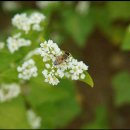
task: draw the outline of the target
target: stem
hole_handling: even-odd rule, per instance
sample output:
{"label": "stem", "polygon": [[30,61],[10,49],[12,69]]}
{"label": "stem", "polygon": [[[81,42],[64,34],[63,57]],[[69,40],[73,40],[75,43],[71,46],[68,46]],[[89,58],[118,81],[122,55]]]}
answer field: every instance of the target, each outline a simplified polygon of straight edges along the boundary
{"label": "stem", "polygon": [[24,82],[24,80],[21,84],[21,92],[24,100],[25,106],[27,110],[31,108],[32,108],[32,107],[28,100],[27,101],[27,97],[30,91],[30,89],[28,85],[28,82]]}

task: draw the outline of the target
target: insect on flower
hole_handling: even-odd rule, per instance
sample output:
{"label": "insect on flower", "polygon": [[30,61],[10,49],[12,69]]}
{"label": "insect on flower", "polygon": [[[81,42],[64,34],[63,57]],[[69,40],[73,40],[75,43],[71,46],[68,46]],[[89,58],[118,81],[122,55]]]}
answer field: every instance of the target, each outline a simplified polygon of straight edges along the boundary
{"label": "insect on flower", "polygon": [[83,79],[85,78],[85,76],[84,72],[89,69],[87,65],[82,62],[84,61],[79,61],[73,57],[70,53],[62,50],[58,47],[58,45],[51,40],[49,40],[42,43],[40,45],[39,54],[42,56],[44,64],[45,64],[45,69],[43,69],[42,73],[45,78],[45,82],[48,82],[49,84],[56,85],[60,82],[59,79],[62,79],[64,77],[74,80]]}
{"label": "insect on flower", "polygon": [[66,58],[67,60],[70,55],[70,53],[65,51],[64,54],[57,56],[56,55],[56,60],[54,61],[54,65],[58,65],[64,62],[66,62]]}

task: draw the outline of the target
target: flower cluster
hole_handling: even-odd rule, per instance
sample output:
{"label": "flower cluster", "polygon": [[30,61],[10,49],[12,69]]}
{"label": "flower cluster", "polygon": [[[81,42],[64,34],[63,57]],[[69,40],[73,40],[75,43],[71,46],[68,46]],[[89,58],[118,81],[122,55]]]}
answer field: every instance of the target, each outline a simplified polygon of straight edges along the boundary
{"label": "flower cluster", "polygon": [[40,25],[40,24],[45,18],[46,17],[42,14],[38,12],[34,12],[36,13],[33,13],[30,15],[29,16],[25,13],[20,14],[16,14],[12,20],[12,24],[18,28],[19,29],[25,31],[25,33],[28,33],[31,29],[36,31],[40,31],[42,29]]}
{"label": "flower cluster", "polygon": [[13,53],[19,49],[20,47],[27,46],[31,45],[31,41],[20,37],[21,35],[21,33],[19,33],[11,37],[8,37],[7,41],[7,45],[10,52]]}
{"label": "flower cluster", "polygon": [[35,112],[34,114],[34,111],[30,109],[30,110],[27,111],[27,118],[30,125],[33,129],[37,129],[40,128],[41,124],[41,117],[37,116]]}
{"label": "flower cluster", "polygon": [[59,64],[55,65],[56,58],[59,56],[63,56],[64,54],[64,52],[60,50],[60,49],[56,43],[52,43],[54,42],[52,40],[48,40],[43,43],[40,44],[41,48],[40,47],[39,52],[43,59],[43,61],[45,64],[45,68],[42,72],[44,77],[45,77],[45,82],[47,82],[53,85],[57,85],[59,82],[59,78],[63,78],[64,77],[69,78],[73,80],[84,79],[85,77],[84,70],[85,72],[88,68],[87,64],[86,66],[82,61],[79,62],[70,55],[66,60],[64,60]]}
{"label": "flower cluster", "polygon": [[18,73],[19,71],[18,77],[25,80],[28,80],[32,77],[36,77],[38,75],[37,72],[37,66],[36,68],[35,63],[33,59],[30,59],[26,61],[22,64],[21,68],[19,65],[17,68]]}
{"label": "flower cluster", "polygon": [[20,91],[20,86],[18,84],[14,83],[10,84],[2,84],[0,90],[0,102],[4,102],[12,99],[13,98],[17,97],[19,95]]}

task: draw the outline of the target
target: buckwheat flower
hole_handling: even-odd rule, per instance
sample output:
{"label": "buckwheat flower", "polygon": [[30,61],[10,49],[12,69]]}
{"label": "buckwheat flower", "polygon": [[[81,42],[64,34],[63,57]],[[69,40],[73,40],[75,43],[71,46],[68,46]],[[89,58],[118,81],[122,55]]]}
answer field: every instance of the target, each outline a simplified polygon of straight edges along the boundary
{"label": "buckwheat flower", "polygon": [[17,69],[18,73],[19,71],[18,77],[21,79],[28,80],[32,77],[36,77],[38,75],[37,72],[37,66],[36,68],[35,63],[33,59],[30,59],[26,61],[21,65],[23,66],[18,66]]}
{"label": "buckwheat flower", "polygon": [[42,73],[46,78],[48,74],[48,70],[44,69],[42,72]]}
{"label": "buckwheat flower", "polygon": [[38,12],[35,12],[31,14],[29,18],[32,25],[33,24],[38,24],[43,20],[45,19],[45,16],[42,14]]}
{"label": "buckwheat flower", "polygon": [[18,50],[20,50],[18,49],[24,46],[30,46],[31,45],[31,41],[20,37],[21,34],[17,34],[11,37],[8,37],[7,42],[7,46],[10,52],[13,53]]}
{"label": "buckwheat flower", "polygon": [[55,77],[53,73],[50,73],[47,75],[46,76],[45,82],[47,82],[53,85],[57,85],[59,82],[59,80]]}
{"label": "buckwheat flower", "polygon": [[28,18],[26,13],[21,13],[23,14],[17,14],[13,17],[12,22],[13,25],[17,27],[17,28],[22,30],[26,32],[27,34],[30,29],[30,25],[31,25],[29,18]]}
{"label": "buckwheat flower", "polygon": [[5,44],[4,42],[0,42],[0,50],[4,48]]}
{"label": "buckwheat flower", "polygon": [[81,76],[81,79],[83,79],[85,78],[85,74],[81,74],[80,78]]}
{"label": "buckwheat flower", "polygon": [[[49,40],[42,43],[40,45],[39,53],[43,59],[44,65],[45,66],[42,72],[43,75],[45,79],[45,82],[49,82],[47,83],[54,85],[56,85],[61,81],[58,79],[67,78],[74,80],[84,79],[85,77],[85,76],[84,72],[89,69],[87,65],[82,62],[84,61],[79,61],[76,59],[71,56],[73,55],[68,56],[68,58],[64,60],[63,59],[64,59],[63,55],[65,54],[58,46],[58,45],[51,40]],[[59,60],[63,60],[60,64],[55,64],[57,56],[58,58],[59,56],[63,57]]]}
{"label": "buckwheat flower", "polygon": [[42,29],[39,24],[34,24],[32,27],[32,29],[37,31],[41,31]]}
{"label": "buckwheat flower", "polygon": [[41,28],[40,24],[43,20],[44,22],[45,17],[42,13],[36,12],[35,12],[30,15],[25,14],[27,13],[17,14],[15,15],[12,20],[12,24],[19,29],[25,31],[25,33],[28,33],[31,29],[37,31],[38,31],[42,30],[42,26]]}
{"label": "buckwheat flower", "polygon": [[50,68],[50,64],[45,64],[46,68]]}
{"label": "buckwheat flower", "polygon": [[12,99],[16,97],[20,94],[20,86],[18,84],[14,83],[10,84],[2,84],[0,88],[0,102],[4,102]]}
{"label": "buckwheat flower", "polygon": [[27,111],[27,119],[29,123],[32,128],[32,129],[36,129],[40,128],[41,124],[41,117],[36,115],[36,113],[31,109]]}
{"label": "buckwheat flower", "polygon": [[73,79],[71,80],[78,80],[79,78],[77,74],[73,74],[71,78]]}
{"label": "buckwheat flower", "polygon": [[71,76],[69,72],[65,72],[65,77],[70,78]]}
{"label": "buckwheat flower", "polygon": [[64,75],[64,71],[60,69],[57,69],[57,76],[58,74],[61,79]]}

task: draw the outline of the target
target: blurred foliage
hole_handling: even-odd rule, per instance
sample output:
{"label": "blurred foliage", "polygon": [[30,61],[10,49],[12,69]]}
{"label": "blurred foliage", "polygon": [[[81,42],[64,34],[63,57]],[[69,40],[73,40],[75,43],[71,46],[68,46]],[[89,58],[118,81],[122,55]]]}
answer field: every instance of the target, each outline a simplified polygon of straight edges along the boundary
{"label": "blurred foliage", "polygon": [[19,96],[19,97],[12,100],[4,103],[0,103],[0,128],[3,129],[7,128],[10,129],[26,128],[30,128],[30,127],[27,120],[26,115],[26,110],[24,102],[21,96]]}
{"label": "blurred foliage", "polygon": [[88,14],[84,16],[83,14],[83,16],[74,12],[74,10],[70,10],[63,12],[63,26],[65,30],[65,32],[66,30],[68,34],[72,36],[72,38],[74,38],[76,44],[80,47],[84,47],[86,42],[86,39],[88,39],[88,36],[92,33],[94,25],[94,23],[93,14],[91,12]]}
{"label": "blurred foliage", "polygon": [[130,3],[127,1],[118,1],[120,2],[113,1],[109,1],[108,3],[107,1],[107,6],[110,16],[110,18],[114,20],[119,19],[129,20],[130,15],[129,11],[130,13]]}
{"label": "blurred foliage", "polygon": [[127,51],[129,51],[130,49],[130,25],[127,29],[123,42],[122,46],[122,50]]}
{"label": "blurred foliage", "polygon": [[114,76],[112,82],[115,92],[114,90],[115,94],[115,105],[119,106],[123,105],[127,103],[130,103],[130,97],[129,99],[130,94],[129,96],[130,86],[130,74],[126,71],[122,71],[124,72],[119,72],[116,76],[115,74],[115,78]]}
{"label": "blurred foliage", "polygon": [[103,105],[99,106],[98,105],[95,109],[95,116],[94,121],[91,122],[82,127],[84,129],[109,129],[108,124],[108,117],[107,106]]}
{"label": "blurred foliage", "polygon": [[43,120],[42,128],[55,128],[62,127],[68,124],[74,117],[80,113],[80,107],[78,103],[77,104],[76,96],[75,87],[73,83],[71,81],[69,82],[65,80],[62,81],[56,88],[54,87],[50,87],[47,84],[43,83],[43,79],[41,78],[37,78],[32,81],[30,85],[31,87],[30,93],[27,97],[28,100],[33,108],[35,108]]}

